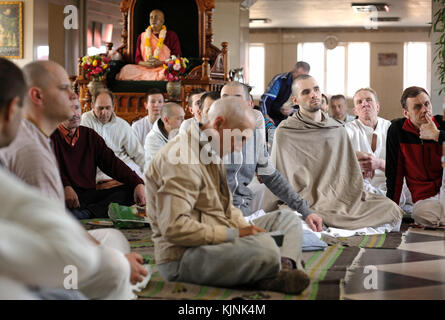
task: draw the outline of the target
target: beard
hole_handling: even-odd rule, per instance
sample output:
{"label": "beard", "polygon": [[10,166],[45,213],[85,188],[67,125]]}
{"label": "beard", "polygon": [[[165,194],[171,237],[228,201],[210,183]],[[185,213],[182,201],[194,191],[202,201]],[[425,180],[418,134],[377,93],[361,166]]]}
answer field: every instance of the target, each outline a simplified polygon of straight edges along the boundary
{"label": "beard", "polygon": [[314,113],[320,110],[321,110],[322,105],[320,101],[318,104],[305,106],[299,106],[302,108],[306,111],[312,113]]}

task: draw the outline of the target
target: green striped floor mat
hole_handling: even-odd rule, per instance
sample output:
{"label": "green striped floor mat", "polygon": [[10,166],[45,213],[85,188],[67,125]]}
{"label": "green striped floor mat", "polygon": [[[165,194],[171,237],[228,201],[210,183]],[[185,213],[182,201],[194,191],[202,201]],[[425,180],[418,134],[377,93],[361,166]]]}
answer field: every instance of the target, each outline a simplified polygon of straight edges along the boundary
{"label": "green striped floor mat", "polygon": [[345,237],[333,237],[323,234],[321,240],[325,241],[329,245],[340,245],[349,247],[370,248],[395,249],[401,244],[402,240],[403,233],[399,232],[391,232],[391,233],[372,235],[359,236]]}
{"label": "green striped floor mat", "polygon": [[[231,288],[221,288],[197,285],[187,283],[165,282],[160,275],[155,264],[154,253],[154,247],[151,237],[152,232],[148,227],[139,229],[125,229],[121,230],[130,243],[131,250],[142,255],[145,263],[149,263],[152,268],[152,276],[146,288],[140,292],[136,293],[140,299],[181,299],[224,300],[238,299],[255,300],[318,300],[323,299],[336,300],[340,299],[340,282],[345,276],[347,269],[352,263],[359,251],[359,247],[349,247],[339,244],[335,244],[328,247],[323,251],[303,252],[303,259],[305,263],[305,269],[311,280],[310,285],[301,295],[288,295],[276,292],[251,290],[243,290]],[[81,221],[87,229],[104,227],[87,221]]]}

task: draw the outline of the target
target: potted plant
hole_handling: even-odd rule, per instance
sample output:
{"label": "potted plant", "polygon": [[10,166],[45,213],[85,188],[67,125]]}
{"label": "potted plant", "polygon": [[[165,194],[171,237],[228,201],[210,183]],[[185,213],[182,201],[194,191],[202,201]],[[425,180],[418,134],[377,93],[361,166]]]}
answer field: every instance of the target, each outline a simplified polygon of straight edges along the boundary
{"label": "potted plant", "polygon": [[109,65],[110,59],[103,54],[99,55],[87,56],[82,57],[82,62],[81,66],[85,73],[86,73],[86,77],[92,81],[88,84],[88,88],[91,95],[92,95],[100,88],[105,87],[104,82],[106,74],[110,71]]}
{"label": "potted plant", "polygon": [[163,64],[164,70],[164,74],[167,82],[167,93],[170,99],[174,100],[179,98],[181,91],[181,83],[180,81],[183,77],[186,69],[188,61],[189,62],[187,58],[177,57],[173,55]]}

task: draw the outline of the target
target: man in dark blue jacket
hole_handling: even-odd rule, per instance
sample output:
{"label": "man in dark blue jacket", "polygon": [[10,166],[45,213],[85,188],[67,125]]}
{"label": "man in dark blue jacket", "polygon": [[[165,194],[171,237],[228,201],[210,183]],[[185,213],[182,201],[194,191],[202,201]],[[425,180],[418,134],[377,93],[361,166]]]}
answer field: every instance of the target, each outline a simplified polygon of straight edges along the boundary
{"label": "man in dark blue jacket", "polygon": [[288,101],[292,90],[292,81],[298,76],[302,74],[308,74],[310,70],[310,65],[302,61],[298,61],[295,66],[294,69],[289,72],[276,75],[269,83],[264,93],[261,97],[260,104],[261,110],[264,114],[268,114],[274,122],[277,127],[281,121],[287,118],[280,110],[284,103]]}

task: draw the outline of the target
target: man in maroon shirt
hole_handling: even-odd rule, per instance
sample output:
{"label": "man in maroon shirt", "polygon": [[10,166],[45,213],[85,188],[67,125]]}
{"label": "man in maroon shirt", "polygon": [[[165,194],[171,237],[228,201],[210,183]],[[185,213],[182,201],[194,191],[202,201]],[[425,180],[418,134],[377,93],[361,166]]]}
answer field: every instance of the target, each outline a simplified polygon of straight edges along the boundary
{"label": "man in maroon shirt", "polygon": [[[80,125],[81,111],[79,103],[73,105],[74,115],[71,119],[61,123],[51,137],[55,154],[59,165],[62,181],[64,187],[66,204],[76,217],[80,219],[107,217],[109,203],[116,202],[122,205],[131,205],[135,203],[144,207],[145,201],[144,185],[142,179],[123,162],[115,156],[113,151],[108,147],[103,139],[94,130]],[[96,190],[96,183],[95,179],[97,167],[114,179],[123,183],[124,185],[104,190]]]}

